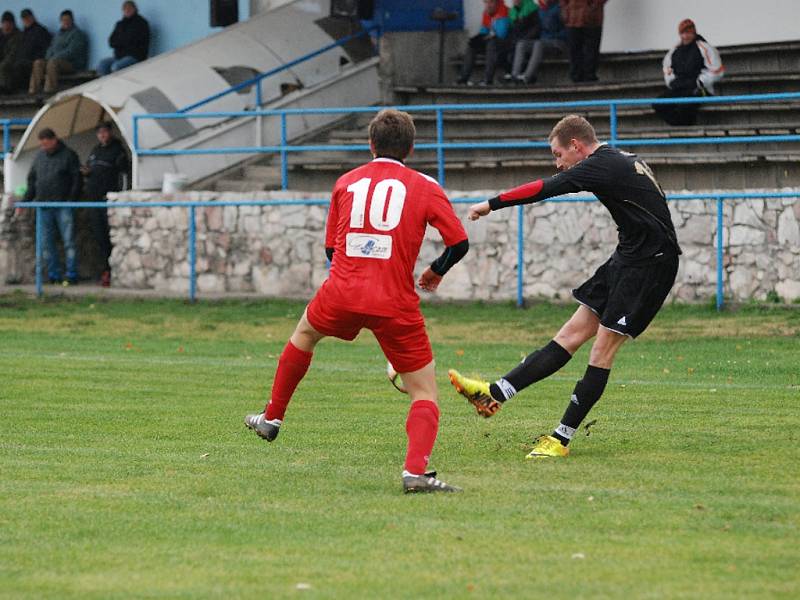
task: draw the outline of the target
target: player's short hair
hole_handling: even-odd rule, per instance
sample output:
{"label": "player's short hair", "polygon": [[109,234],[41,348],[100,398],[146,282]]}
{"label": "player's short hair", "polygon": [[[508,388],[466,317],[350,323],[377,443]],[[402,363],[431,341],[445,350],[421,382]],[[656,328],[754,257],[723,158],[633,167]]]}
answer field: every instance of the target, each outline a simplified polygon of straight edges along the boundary
{"label": "player's short hair", "polygon": [[597,143],[598,141],[594,128],[586,119],[578,115],[573,114],[562,118],[553,128],[547,140],[551,141],[555,138],[561,146],[567,146],[572,139],[576,139],[587,144]]}
{"label": "player's short hair", "polygon": [[379,156],[392,158],[403,161],[409,155],[412,149],[416,132],[413,120],[409,114],[395,109],[383,109],[372,120],[369,125],[369,138],[375,152]]}
{"label": "player's short hair", "polygon": [[38,140],[49,139],[54,139],[57,137],[53,129],[49,128],[43,128],[38,134]]}

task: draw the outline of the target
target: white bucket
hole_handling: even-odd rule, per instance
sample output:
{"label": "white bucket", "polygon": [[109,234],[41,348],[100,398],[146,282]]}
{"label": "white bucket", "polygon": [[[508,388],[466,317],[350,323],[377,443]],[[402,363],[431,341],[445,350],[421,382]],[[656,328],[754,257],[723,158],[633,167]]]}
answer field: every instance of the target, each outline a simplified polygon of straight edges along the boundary
{"label": "white bucket", "polygon": [[173,193],[184,190],[188,183],[188,179],[187,175],[180,173],[175,173],[165,172],[163,176],[162,193]]}

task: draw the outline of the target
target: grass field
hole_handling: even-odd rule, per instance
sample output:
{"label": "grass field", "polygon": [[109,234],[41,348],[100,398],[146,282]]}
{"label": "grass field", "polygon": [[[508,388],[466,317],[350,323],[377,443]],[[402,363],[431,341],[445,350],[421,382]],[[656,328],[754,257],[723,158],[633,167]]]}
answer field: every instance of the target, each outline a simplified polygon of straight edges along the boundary
{"label": "grass field", "polygon": [[262,406],[281,349],[303,307],[298,302],[225,303],[46,301],[0,298],[0,330],[2,433],[0,440],[0,598],[244,597],[435,598],[800,598],[800,451],[800,311],[748,308],[720,315],[702,307],[668,307],[641,339],[623,348],[605,396],[590,417],[598,422],[573,442],[571,457],[562,461],[524,461],[533,437],[554,427],[587,360],[583,349],[564,370],[514,399],[493,419],[483,421],[445,384],[447,366],[490,377],[501,375],[529,351],[545,342],[573,308],[541,305],[521,312],[508,305],[425,306],[439,369],[442,423],[433,462],[443,479],[466,488],[460,495],[405,496],[399,491],[407,401],[383,377],[385,363],[372,336],[364,333],[355,343],[322,342],[276,442],[268,445],[243,427],[242,415]]}

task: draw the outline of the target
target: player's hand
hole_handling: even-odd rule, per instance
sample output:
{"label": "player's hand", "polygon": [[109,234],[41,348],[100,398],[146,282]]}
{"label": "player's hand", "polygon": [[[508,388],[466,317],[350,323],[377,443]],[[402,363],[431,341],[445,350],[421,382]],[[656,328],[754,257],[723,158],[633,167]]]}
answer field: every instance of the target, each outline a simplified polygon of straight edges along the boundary
{"label": "player's hand", "polygon": [[487,216],[491,211],[491,209],[488,200],[483,202],[474,204],[470,206],[468,213],[468,219],[472,221],[476,221],[483,216]]}
{"label": "player's hand", "polygon": [[443,276],[436,274],[429,266],[421,275],[418,281],[418,286],[422,289],[429,292],[433,292],[438,288]]}

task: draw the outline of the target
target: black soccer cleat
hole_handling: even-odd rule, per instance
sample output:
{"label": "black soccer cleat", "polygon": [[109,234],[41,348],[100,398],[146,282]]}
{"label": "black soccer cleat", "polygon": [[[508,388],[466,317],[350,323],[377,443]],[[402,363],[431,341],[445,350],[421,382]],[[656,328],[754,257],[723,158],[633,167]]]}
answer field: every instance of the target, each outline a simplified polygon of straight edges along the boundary
{"label": "black soccer cleat", "polygon": [[459,492],[463,491],[461,488],[447,484],[440,480],[436,479],[436,472],[432,471],[421,475],[415,475],[408,472],[404,471],[402,476],[404,493],[419,493],[442,492]]}
{"label": "black soccer cleat", "polygon": [[274,441],[278,435],[280,427],[282,423],[281,419],[266,420],[264,413],[246,415],[244,421],[245,425],[256,432],[258,436],[269,442]]}

